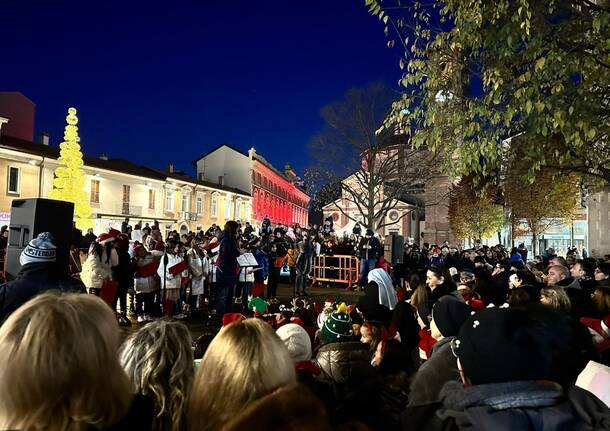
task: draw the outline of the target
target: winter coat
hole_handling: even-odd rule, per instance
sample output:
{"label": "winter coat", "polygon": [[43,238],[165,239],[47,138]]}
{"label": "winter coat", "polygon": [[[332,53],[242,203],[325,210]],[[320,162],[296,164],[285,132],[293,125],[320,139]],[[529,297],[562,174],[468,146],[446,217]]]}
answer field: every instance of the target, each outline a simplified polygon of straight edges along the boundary
{"label": "winter coat", "polygon": [[298,253],[296,259],[295,267],[297,271],[301,274],[309,275],[311,269],[311,263],[312,259],[313,249],[312,245],[310,241],[301,241],[298,245]]}
{"label": "winter coat", "polygon": [[101,260],[96,252],[90,252],[85,263],[83,264],[81,274],[81,279],[87,288],[101,288],[104,281],[108,280],[112,280],[112,268],[117,266],[119,263],[119,257],[115,248],[111,249],[109,257],[105,248],[104,247]]}
{"label": "winter coat", "polygon": [[[149,293],[157,290],[159,286],[157,273],[159,262],[152,254],[148,254],[144,257],[135,259],[134,272],[134,287],[137,293]],[[142,269],[146,266],[146,270]],[[152,269],[154,269],[154,273],[152,273]]]}
{"label": "winter coat", "polygon": [[368,238],[364,237],[361,238],[357,248],[359,258],[364,259],[378,259],[379,253],[381,246],[379,239],[374,236]]}
{"label": "winter coat", "polygon": [[255,277],[256,281],[263,281],[267,278],[268,274],[269,263],[268,258],[269,260],[268,254],[258,247],[253,253],[258,265],[259,270],[255,272]]}
{"label": "winter coat", "polygon": [[428,267],[433,266],[444,266],[444,260],[443,256],[439,255],[437,256],[433,256],[428,259],[427,265]]}
{"label": "winter coat", "polygon": [[332,343],[321,346],[317,353],[315,361],[322,371],[320,378],[327,381],[332,381],[336,383],[357,383],[354,381],[361,377],[370,375],[372,372],[370,349],[368,345],[355,340],[354,342],[348,342]]}
{"label": "winter coat", "polygon": [[236,277],[238,265],[237,262],[237,258],[240,254],[236,242],[227,231],[225,231],[220,241],[219,255],[218,270],[221,272],[223,277]]}
{"label": "winter coat", "polygon": [[[223,426],[222,431],[240,431],[244,430],[257,431],[302,430],[331,431],[333,429],[329,421],[328,415],[324,406],[304,385],[296,385],[280,388],[270,394],[261,397],[253,401],[240,410],[234,418]],[[364,431],[369,430],[365,425],[351,422],[345,429],[356,431]]]}
{"label": "winter coat", "polygon": [[186,254],[186,259],[189,266],[190,272],[194,278],[199,278],[204,276],[203,258],[197,254],[197,252],[193,249],[189,249]]}
{"label": "winter coat", "polygon": [[133,286],[133,274],[131,262],[131,257],[127,250],[117,250],[118,261],[118,265],[114,266],[111,270],[113,280],[117,281],[119,285],[127,288]]}
{"label": "winter coat", "polygon": [[[181,263],[184,259],[180,256],[168,253],[166,253],[162,258],[160,264],[158,268],[157,273],[160,278],[161,282],[161,289],[163,289],[164,279],[166,283],[166,289],[179,289],[181,285],[182,272],[175,275],[171,274],[169,270],[177,264]],[[165,264],[165,259],[167,256],[167,267]]]}
{"label": "winter coat", "polygon": [[294,248],[288,248],[286,255],[287,259],[287,263],[290,268],[295,267],[297,255],[297,250]]}
{"label": "winter coat", "polygon": [[67,292],[74,292],[85,293],[85,289],[82,282],[66,274],[61,274],[54,264],[44,263],[30,263],[23,266],[20,270],[15,279],[0,286],[0,324],[14,311],[30,299],[39,294],[51,290],[57,290]]}
{"label": "winter coat", "polygon": [[317,352],[315,362],[321,370],[320,375],[314,377],[319,381],[326,384],[333,396],[327,408],[331,417],[337,423],[345,422],[351,420],[356,420],[374,428],[380,423],[381,401],[379,395],[381,381],[376,369],[370,365],[371,355],[369,346],[359,342],[341,342],[323,345]]}
{"label": "winter coat", "polygon": [[591,393],[574,386],[567,394],[563,393],[560,386],[549,382],[512,382],[474,386],[465,389],[460,382],[451,382],[446,384],[441,393],[444,407],[438,413],[439,417],[451,424],[455,430],[482,430],[507,431],[511,430],[536,431],[566,430],[577,431],[610,429],[610,409]]}
{"label": "winter coat", "polygon": [[432,348],[431,357],[421,365],[412,382],[410,388],[409,406],[418,406],[440,401],[440,392],[442,388],[447,381],[459,381],[460,377],[457,365],[457,360],[452,351],[451,346],[451,341],[456,337],[447,337],[438,341]]}

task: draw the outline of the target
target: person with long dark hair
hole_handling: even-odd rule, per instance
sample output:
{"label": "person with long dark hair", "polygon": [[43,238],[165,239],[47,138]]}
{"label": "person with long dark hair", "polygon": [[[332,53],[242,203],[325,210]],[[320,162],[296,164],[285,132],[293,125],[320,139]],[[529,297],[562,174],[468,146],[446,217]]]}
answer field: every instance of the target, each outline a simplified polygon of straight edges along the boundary
{"label": "person with long dark hair", "polygon": [[107,233],[102,233],[90,246],[87,258],[82,267],[81,278],[89,293],[99,296],[101,293],[101,288],[105,281],[112,280],[112,268],[119,264],[119,258],[116,250],[114,247],[114,237]]}
{"label": "person with long dark hair", "polygon": [[433,265],[427,269],[426,275],[427,297],[427,301],[420,303],[417,307],[417,309],[419,316],[426,325],[428,325],[433,305],[443,296],[449,295],[456,291],[456,285],[446,268]]}

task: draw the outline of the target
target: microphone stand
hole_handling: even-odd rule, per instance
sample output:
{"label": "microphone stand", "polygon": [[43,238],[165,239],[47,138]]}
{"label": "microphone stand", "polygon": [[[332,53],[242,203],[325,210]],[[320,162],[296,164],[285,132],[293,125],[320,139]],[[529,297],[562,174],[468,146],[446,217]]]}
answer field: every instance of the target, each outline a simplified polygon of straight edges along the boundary
{"label": "microphone stand", "polygon": [[163,258],[164,268],[163,280],[162,297],[162,304],[163,312],[164,316],[167,310],[164,309],[166,305],[166,291],[167,271],[167,267],[169,258],[168,257],[167,253],[166,251]]}

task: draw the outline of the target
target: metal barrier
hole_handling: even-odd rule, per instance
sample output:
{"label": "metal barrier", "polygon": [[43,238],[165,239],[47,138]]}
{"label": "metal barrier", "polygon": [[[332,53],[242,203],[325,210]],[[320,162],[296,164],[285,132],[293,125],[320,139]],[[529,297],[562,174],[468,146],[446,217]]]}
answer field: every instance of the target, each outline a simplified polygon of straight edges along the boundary
{"label": "metal barrier", "polygon": [[311,278],[313,286],[319,282],[344,283],[347,284],[349,289],[354,284],[358,282],[360,270],[360,261],[357,257],[349,255],[338,255],[328,256],[322,255],[314,257],[313,261]]}

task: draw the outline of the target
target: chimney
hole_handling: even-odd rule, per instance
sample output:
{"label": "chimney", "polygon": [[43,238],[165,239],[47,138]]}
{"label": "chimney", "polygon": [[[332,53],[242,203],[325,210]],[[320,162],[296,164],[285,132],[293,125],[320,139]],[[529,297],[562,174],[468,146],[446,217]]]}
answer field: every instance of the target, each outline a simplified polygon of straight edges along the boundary
{"label": "chimney", "polygon": [[47,132],[43,132],[40,134],[39,143],[40,143],[44,145],[49,146],[50,134]]}
{"label": "chimney", "polygon": [[289,178],[296,177],[296,174],[290,163],[286,163],[284,167],[284,175]]}
{"label": "chimney", "polygon": [[104,160],[108,160],[108,154],[106,153],[102,153],[99,157],[99,159]]}
{"label": "chimney", "polygon": [[174,173],[174,165],[172,164],[168,164],[166,168],[166,171],[169,173]]}
{"label": "chimney", "polygon": [[9,121],[9,119],[2,117],[0,117],[0,133],[1,135],[2,125],[8,123]]}

